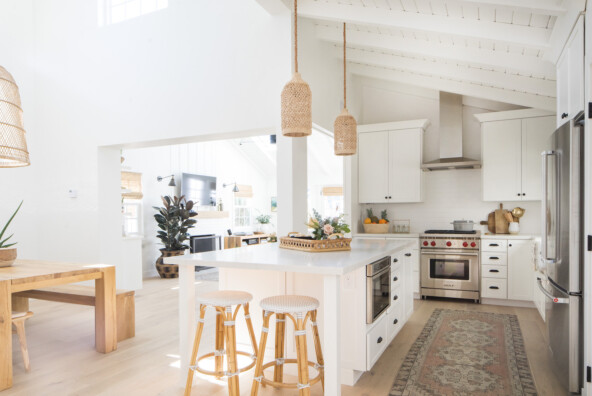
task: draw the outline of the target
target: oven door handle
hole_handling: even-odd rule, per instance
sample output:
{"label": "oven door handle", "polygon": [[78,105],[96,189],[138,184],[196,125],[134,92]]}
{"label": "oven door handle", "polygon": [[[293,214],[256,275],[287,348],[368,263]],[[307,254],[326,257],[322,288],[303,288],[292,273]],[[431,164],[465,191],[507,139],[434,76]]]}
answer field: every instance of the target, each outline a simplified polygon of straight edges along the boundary
{"label": "oven door handle", "polygon": [[479,252],[470,252],[472,253],[466,252],[458,252],[443,250],[433,250],[431,251],[422,251],[421,254],[424,255],[450,255],[471,256],[479,256]]}

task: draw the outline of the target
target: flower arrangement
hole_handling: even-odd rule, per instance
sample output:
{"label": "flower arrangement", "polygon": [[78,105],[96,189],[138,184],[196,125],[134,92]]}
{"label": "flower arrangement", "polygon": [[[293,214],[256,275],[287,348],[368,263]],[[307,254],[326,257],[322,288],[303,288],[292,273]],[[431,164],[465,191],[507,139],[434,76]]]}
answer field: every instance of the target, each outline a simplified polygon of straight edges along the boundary
{"label": "flower arrangement", "polygon": [[326,239],[333,234],[340,234],[349,233],[350,231],[349,225],[346,224],[343,219],[343,215],[336,217],[328,217],[324,218],[313,208],[313,216],[309,220],[308,227],[313,229],[312,235],[313,239],[318,240]]}
{"label": "flower arrangement", "polygon": [[271,219],[271,216],[269,215],[262,214],[256,217],[256,221],[260,224],[269,224]]}

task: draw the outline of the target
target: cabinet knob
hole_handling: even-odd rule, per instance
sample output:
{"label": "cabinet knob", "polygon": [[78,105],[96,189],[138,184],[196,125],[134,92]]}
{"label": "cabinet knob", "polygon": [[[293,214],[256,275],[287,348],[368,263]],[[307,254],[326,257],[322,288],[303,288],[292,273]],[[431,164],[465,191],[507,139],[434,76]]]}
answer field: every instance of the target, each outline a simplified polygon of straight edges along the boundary
{"label": "cabinet knob", "polygon": [[521,196],[521,193],[517,193],[517,196]]}
{"label": "cabinet knob", "polygon": [[395,295],[393,298],[393,300],[397,300],[398,299],[398,295]]}
{"label": "cabinet knob", "polygon": [[565,113],[565,112],[561,114],[561,119],[567,118],[568,117],[568,113]]}
{"label": "cabinet knob", "polygon": [[388,199],[392,199],[392,196],[389,196]]}
{"label": "cabinet knob", "polygon": [[397,263],[398,261],[397,257],[396,259],[395,257],[393,260],[393,263]]}
{"label": "cabinet knob", "polygon": [[525,196],[527,194],[523,193],[522,192],[522,196]]}
{"label": "cabinet knob", "polygon": [[385,196],[385,199],[388,199],[388,196]]}
{"label": "cabinet knob", "polygon": [[381,338],[380,336],[377,340],[377,342],[378,344],[382,342],[383,340],[382,336]]}
{"label": "cabinet knob", "polygon": [[394,325],[398,323],[398,319],[394,319],[393,323]]}
{"label": "cabinet knob", "polygon": [[510,247],[512,247],[512,244],[507,245]]}
{"label": "cabinet knob", "polygon": [[497,286],[491,286],[488,288],[496,290],[500,288]]}
{"label": "cabinet knob", "polygon": [[393,283],[394,282],[398,281],[398,277],[395,276],[393,279]]}
{"label": "cabinet knob", "polygon": [[497,273],[500,271],[496,269],[490,269],[489,272],[493,273]]}
{"label": "cabinet knob", "polygon": [[405,253],[406,258],[407,257],[410,257],[411,255],[411,253]]}

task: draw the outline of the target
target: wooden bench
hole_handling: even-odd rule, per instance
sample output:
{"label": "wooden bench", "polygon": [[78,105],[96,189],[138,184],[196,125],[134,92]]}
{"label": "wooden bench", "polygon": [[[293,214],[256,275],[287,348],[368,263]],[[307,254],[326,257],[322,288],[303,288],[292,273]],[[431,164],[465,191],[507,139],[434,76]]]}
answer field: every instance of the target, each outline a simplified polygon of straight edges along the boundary
{"label": "wooden bench", "polygon": [[[27,312],[29,309],[28,298],[89,306],[95,306],[95,290],[94,286],[89,286],[70,284],[57,286],[40,289],[17,292],[12,295],[12,308],[16,311],[23,311]],[[128,290],[116,290],[117,339],[121,341],[135,336],[135,292]]]}

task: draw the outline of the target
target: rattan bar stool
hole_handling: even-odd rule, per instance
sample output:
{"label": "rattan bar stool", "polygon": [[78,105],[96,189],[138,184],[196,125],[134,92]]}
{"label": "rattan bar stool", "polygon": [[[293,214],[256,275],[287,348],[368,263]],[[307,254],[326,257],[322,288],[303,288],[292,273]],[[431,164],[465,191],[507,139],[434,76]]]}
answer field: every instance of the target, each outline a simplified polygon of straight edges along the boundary
{"label": "rattan bar stool", "polygon": [[[187,396],[191,393],[194,371],[219,378],[228,377],[228,391],[230,396],[239,396],[239,373],[249,370],[256,365],[258,349],[249,312],[249,303],[253,298],[250,293],[239,291],[217,291],[200,295],[197,300],[200,304],[200,313],[188,373],[187,381],[184,394]],[[207,307],[212,307],[216,309],[216,323],[215,352],[206,354],[197,358],[198,351],[204,324],[204,320]],[[236,350],[236,341],[235,322],[239,309],[242,305],[253,349],[253,354]],[[213,356],[215,360],[215,371],[209,371],[199,367],[199,361]],[[240,368],[237,367],[237,355],[242,355],[250,357],[252,361],[248,366]],[[226,355],[227,367],[224,371],[224,355]],[[235,304],[236,308],[232,309]]]}
{"label": "rattan bar stool", "polygon": [[[260,304],[263,311],[263,324],[255,373],[251,392],[251,396],[257,396],[260,385],[270,385],[277,388],[292,388],[298,389],[301,396],[310,396],[310,387],[321,380],[324,390],[324,363],[316,320],[319,301],[312,297],[292,295],[280,295],[263,299]],[[284,359],[285,325],[286,317],[290,318],[293,323],[297,354],[297,359]],[[269,328],[270,317],[276,314],[275,360],[264,364],[263,360]],[[308,360],[306,334],[306,324],[309,318],[312,326],[317,363],[312,362]],[[296,363],[298,367],[298,383],[283,383],[283,367],[284,363]],[[274,365],[274,380],[266,379],[264,375],[264,370]],[[309,366],[314,368],[319,372],[316,377],[309,379]]]}

